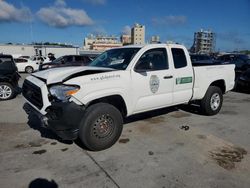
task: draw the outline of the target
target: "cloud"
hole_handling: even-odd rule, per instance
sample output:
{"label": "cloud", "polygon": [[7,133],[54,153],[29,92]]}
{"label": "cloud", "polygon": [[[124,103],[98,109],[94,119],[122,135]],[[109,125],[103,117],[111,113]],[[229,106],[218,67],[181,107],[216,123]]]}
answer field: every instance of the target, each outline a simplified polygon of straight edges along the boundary
{"label": "cloud", "polygon": [[56,0],[55,2],[55,6],[66,6],[66,2],[63,0]]}
{"label": "cloud", "polygon": [[129,35],[131,35],[131,27],[127,25],[125,26],[124,27],[122,31],[122,34]]}
{"label": "cloud", "polygon": [[37,16],[45,23],[51,26],[59,28],[63,28],[75,25],[76,26],[85,26],[92,25],[94,22],[87,14],[84,10],[80,9],[74,9],[67,7],[65,1],[61,0],[57,0],[53,6],[49,7],[42,8],[37,12]]}
{"label": "cloud", "polygon": [[179,15],[181,16],[177,16],[169,15],[171,16],[167,16],[160,18],[152,18],[152,20],[151,20],[154,25],[162,25],[173,26],[182,25],[186,23],[187,21],[187,17],[185,16]]}
{"label": "cloud", "polygon": [[28,22],[32,20],[31,12],[29,8],[25,7],[17,8],[11,4],[8,3],[4,1],[0,0],[0,22]]}
{"label": "cloud", "polygon": [[106,0],[83,0],[84,2],[89,3],[93,5],[104,5],[106,2]]}

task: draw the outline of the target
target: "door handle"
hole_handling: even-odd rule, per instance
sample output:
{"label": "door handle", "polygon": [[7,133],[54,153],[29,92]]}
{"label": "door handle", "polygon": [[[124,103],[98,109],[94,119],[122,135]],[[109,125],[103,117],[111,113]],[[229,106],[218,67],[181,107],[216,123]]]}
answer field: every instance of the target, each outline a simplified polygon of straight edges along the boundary
{"label": "door handle", "polygon": [[165,79],[170,79],[174,77],[171,75],[167,76],[162,77]]}

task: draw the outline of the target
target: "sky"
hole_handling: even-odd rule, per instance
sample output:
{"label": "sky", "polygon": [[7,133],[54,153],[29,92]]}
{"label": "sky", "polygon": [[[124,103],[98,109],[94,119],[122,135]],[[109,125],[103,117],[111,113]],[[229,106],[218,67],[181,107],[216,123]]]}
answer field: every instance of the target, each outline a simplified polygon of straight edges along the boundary
{"label": "sky", "polygon": [[198,31],[201,29],[207,30],[209,29],[216,33],[216,50],[221,51],[246,50],[250,50],[250,0],[211,0],[207,1],[201,0],[112,0],[4,0],[0,0],[0,43],[24,43],[26,44],[34,42],[57,42],[71,44],[82,47],[84,37],[91,33],[95,34],[112,35],[120,36],[122,34],[128,34],[132,26],[136,23],[145,25],[146,31],[146,40],[149,41],[152,35],[159,35],[161,42],[172,41],[183,44],[189,49],[193,42],[194,32]]}

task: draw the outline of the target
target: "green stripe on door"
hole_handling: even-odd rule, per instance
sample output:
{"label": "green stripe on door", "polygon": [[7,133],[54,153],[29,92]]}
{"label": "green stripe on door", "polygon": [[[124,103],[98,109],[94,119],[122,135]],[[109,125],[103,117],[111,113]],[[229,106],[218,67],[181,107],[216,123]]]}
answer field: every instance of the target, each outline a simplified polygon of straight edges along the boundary
{"label": "green stripe on door", "polygon": [[176,85],[181,84],[192,83],[192,77],[183,77],[179,78],[176,78]]}

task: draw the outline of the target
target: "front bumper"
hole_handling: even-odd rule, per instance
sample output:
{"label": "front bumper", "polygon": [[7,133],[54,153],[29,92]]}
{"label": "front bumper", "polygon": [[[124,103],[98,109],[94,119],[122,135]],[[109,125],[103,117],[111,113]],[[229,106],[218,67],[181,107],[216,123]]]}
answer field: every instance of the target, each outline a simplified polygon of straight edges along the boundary
{"label": "front bumper", "polygon": [[64,140],[75,140],[78,136],[79,127],[85,110],[85,108],[76,104],[73,102],[53,102],[51,106],[49,106],[46,110],[47,114],[43,115],[36,110],[30,105],[27,103],[25,103],[24,108],[27,113],[32,113],[36,115],[41,121],[42,126],[46,127],[50,129],[54,132],[61,138]]}

